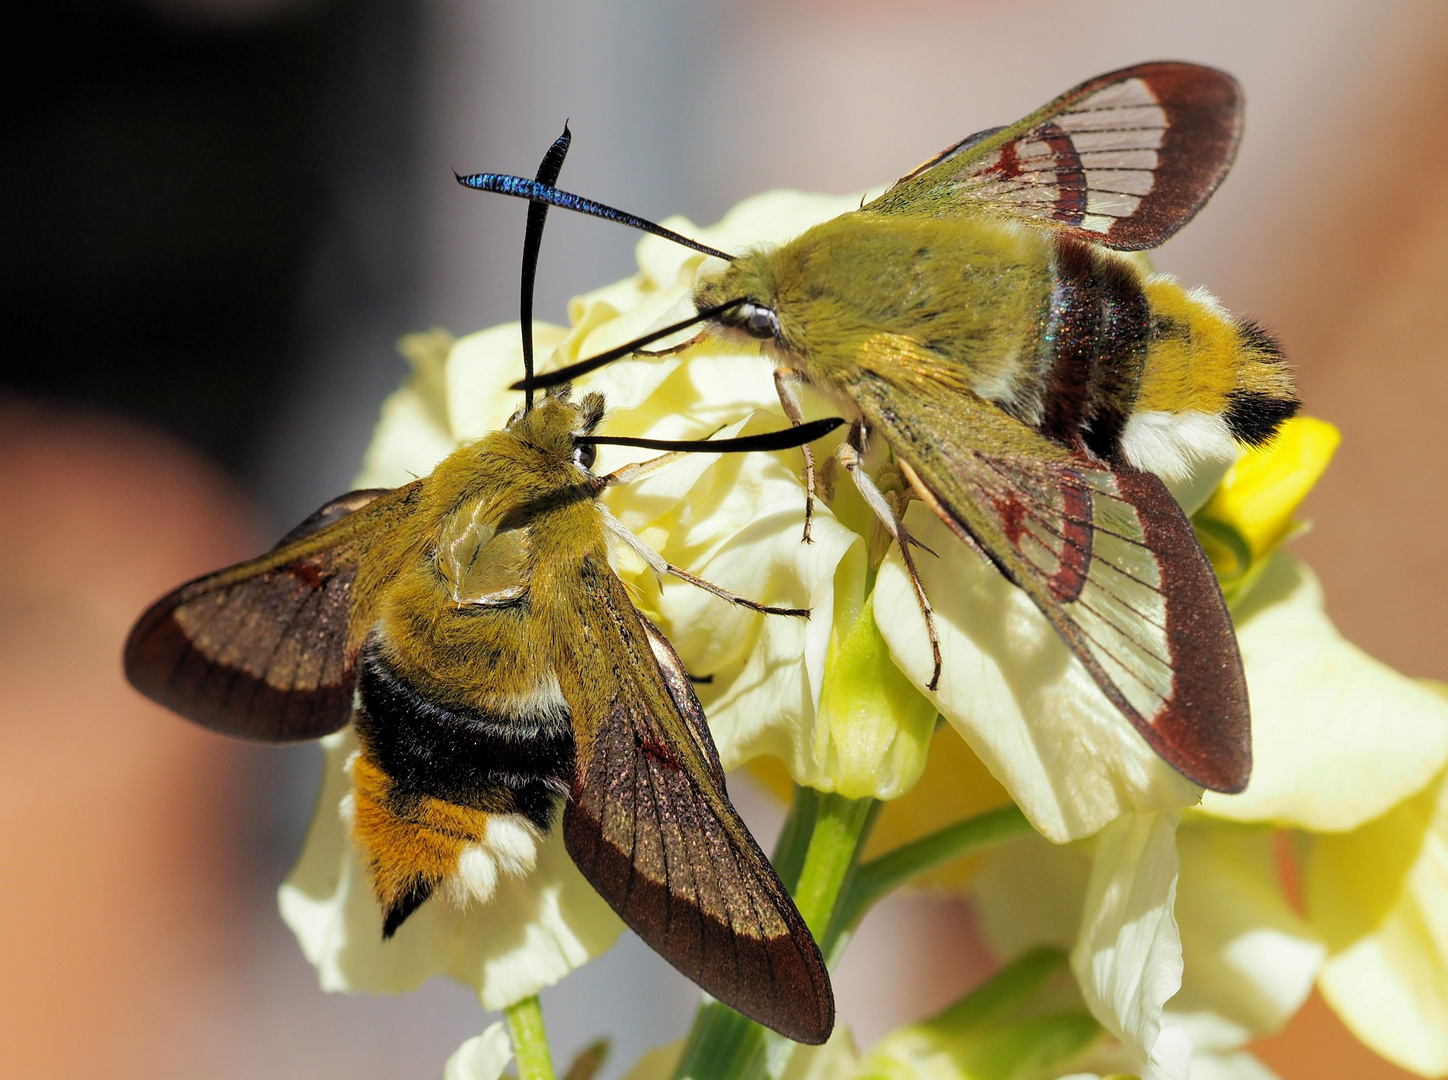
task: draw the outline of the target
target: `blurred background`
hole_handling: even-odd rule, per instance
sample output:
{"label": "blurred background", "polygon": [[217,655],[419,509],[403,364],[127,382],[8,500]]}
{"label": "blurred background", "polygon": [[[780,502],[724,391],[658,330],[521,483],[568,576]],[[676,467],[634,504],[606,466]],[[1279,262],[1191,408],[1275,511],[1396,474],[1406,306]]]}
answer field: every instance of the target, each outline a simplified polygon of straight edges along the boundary
{"label": "blurred background", "polygon": [[[438,981],[401,1000],[325,996],[275,912],[274,890],[298,850],[317,784],[316,749],[262,750],[206,735],[136,697],[119,677],[119,647],[130,621],[150,599],[189,576],[251,554],[350,482],[383,397],[406,372],[392,345],[400,333],[439,324],[460,334],[515,317],[523,207],[458,189],[448,169],[530,172],[567,117],[576,134],[563,185],[656,218],[676,211],[709,223],[741,197],[777,186],[845,193],[887,180],[970,131],[1013,120],[1081,79],[1143,59],[1186,58],[1230,69],[1248,90],[1248,134],[1230,181],[1157,263],[1278,331],[1299,374],[1308,410],[1342,427],[1344,448],[1307,508],[1316,528],[1297,545],[1326,581],[1330,611],[1349,638],[1408,674],[1446,678],[1448,432],[1440,419],[1448,393],[1448,205],[1434,186],[1448,163],[1448,10],[1435,0],[1220,0],[1216,3],[730,0],[701,4],[459,0],[55,0],[28,8],[7,33],[0,194],[5,345],[0,351],[0,1075],[37,1078],[434,1077],[456,1045],[488,1023],[469,990]],[[871,917],[838,977],[842,1012],[863,1040],[942,1005],[981,977],[986,962],[959,903],[919,896],[894,900]],[[609,954],[543,997],[560,1060],[605,1029],[617,1037],[609,1076],[684,1029],[694,998],[685,983],[629,937]],[[631,273],[634,233],[556,214],[541,265],[539,317],[563,322],[567,296]],[[1356,1046],[1317,1000],[1259,1052],[1286,1079],[1404,1076]],[[737,786],[765,842],[778,811]]]}

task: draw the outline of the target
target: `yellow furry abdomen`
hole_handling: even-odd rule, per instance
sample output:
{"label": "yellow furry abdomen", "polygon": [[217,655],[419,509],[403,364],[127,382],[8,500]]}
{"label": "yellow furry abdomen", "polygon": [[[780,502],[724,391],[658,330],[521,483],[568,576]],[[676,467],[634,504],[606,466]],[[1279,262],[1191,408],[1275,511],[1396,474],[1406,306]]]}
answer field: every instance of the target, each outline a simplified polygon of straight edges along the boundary
{"label": "yellow furry abdomen", "polygon": [[1267,338],[1251,324],[1230,316],[1205,289],[1185,290],[1169,275],[1153,275],[1143,283],[1153,317],[1153,330],[1136,404],[1138,410],[1157,412],[1196,412],[1220,414],[1229,410],[1232,394],[1252,393],[1283,400],[1296,398],[1292,380],[1275,348],[1263,348]]}

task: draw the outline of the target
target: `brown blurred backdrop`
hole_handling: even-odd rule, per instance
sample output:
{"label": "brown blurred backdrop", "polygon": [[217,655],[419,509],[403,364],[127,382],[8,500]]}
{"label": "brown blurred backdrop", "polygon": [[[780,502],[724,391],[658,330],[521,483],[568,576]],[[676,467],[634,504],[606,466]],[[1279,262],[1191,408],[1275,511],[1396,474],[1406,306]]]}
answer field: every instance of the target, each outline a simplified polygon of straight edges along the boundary
{"label": "brown blurred backdrop", "polygon": [[[1277,330],[1299,372],[1308,410],[1343,428],[1343,450],[1306,510],[1316,529],[1297,544],[1326,582],[1331,612],[1347,635],[1407,673],[1444,678],[1448,435],[1439,419],[1448,395],[1448,209],[1433,190],[1448,156],[1448,9],[1429,0],[1185,4],[1085,2],[834,4],[732,0],[690,8],[646,0],[599,5],[438,0],[71,0],[32,11],[12,35],[0,176],[7,235],[0,398],[0,1075],[20,1077],[427,1077],[485,1019],[467,992],[439,983],[398,1001],[324,997],[276,916],[271,896],[301,837],[315,785],[315,753],[244,748],[195,730],[130,694],[118,674],[118,648],[130,620],[151,597],[188,576],[249,553],[348,482],[382,396],[403,373],[391,343],[402,331],[439,323],[464,332],[514,315],[520,208],[457,190],[448,167],[529,171],[567,116],[576,135],[564,185],[653,216],[678,211],[707,222],[743,196],[775,185],[844,192],[883,181],[967,132],[1013,119],[1080,79],[1138,60],[1179,56],[1231,69],[1249,93],[1249,134],[1233,176],[1195,223],[1158,254],[1158,264]],[[865,926],[839,976],[842,1011],[864,1040],[947,1001],[981,976],[986,961],[961,905],[919,896],[894,900]],[[629,942],[544,997],[562,1057],[602,1029],[619,1033],[613,1076],[647,1046],[676,1037],[690,1011],[687,988],[637,942]],[[544,253],[539,315],[560,321],[567,295],[629,272],[635,237],[595,222],[557,220]],[[1353,1042],[1318,1000],[1260,1052],[1286,1080],[1400,1076]],[[38,57],[49,78],[22,78]]]}

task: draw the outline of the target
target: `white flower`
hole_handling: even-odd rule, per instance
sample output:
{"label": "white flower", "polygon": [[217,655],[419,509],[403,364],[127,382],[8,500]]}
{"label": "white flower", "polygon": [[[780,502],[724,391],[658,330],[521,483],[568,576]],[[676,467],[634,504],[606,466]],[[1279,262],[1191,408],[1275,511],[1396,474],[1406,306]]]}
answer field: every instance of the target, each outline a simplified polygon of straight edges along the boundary
{"label": "white flower", "polygon": [[505,1067],[513,1058],[512,1044],[504,1022],[498,1021],[489,1026],[483,1033],[466,1040],[448,1060],[443,1071],[443,1080],[499,1080]]}
{"label": "white flower", "polygon": [[1090,842],[1060,847],[1031,836],[989,855],[977,879],[976,898],[986,936],[1001,957],[1008,960],[1035,946],[1052,945],[1070,950],[1071,966],[1090,1014],[1122,1045],[1129,1057],[1165,1080],[1184,1080],[1192,1042],[1179,1025],[1162,1023],[1163,1006],[1179,989],[1183,972],[1181,940],[1173,913],[1177,886],[1176,813],[1123,816]]}
{"label": "white flower", "polygon": [[1175,844],[1176,814],[1124,815],[1097,836],[1091,875],[1087,885],[1081,924],[1071,954],[1071,965],[1091,1013],[1122,1044],[1148,1060],[1155,1074],[1167,1080],[1185,1080],[1192,1042],[1180,1028],[1161,1024],[1162,1007],[1180,989],[1182,974],[1181,942],[1174,915],[1178,865]]}
{"label": "white flower", "polygon": [[1198,1077],[1234,1061],[1243,1068],[1261,1069],[1254,1060],[1243,1065],[1234,1052],[1251,1039],[1280,1028],[1308,996],[1324,952],[1312,929],[1294,912],[1281,893],[1267,831],[1193,820],[1176,830],[1173,814],[1127,815],[1090,841],[1060,846],[1029,836],[987,856],[975,882],[975,896],[987,939],[1004,959],[1041,944],[1069,948],[1078,983],[1091,1012],[1117,1039],[1123,1057],[1116,1071],[1148,1070],[1157,1077]]}

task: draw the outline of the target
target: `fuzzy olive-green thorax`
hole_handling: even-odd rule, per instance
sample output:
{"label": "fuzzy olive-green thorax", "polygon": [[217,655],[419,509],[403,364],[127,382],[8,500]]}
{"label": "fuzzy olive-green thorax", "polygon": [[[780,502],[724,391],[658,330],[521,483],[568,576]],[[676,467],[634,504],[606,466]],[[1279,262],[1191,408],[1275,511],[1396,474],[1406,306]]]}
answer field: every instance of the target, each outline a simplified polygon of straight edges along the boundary
{"label": "fuzzy olive-green thorax", "polygon": [[[979,220],[922,220],[854,212],[821,224],[778,248],[748,252],[718,277],[700,285],[695,301],[701,309],[742,295],[774,311],[779,325],[773,348],[812,379],[827,380],[845,377],[866,340],[879,333],[907,336],[983,384],[1009,377],[1018,356],[1033,354],[1051,288],[1051,250],[1041,232]],[[720,318],[738,328],[747,313],[735,308]]]}

